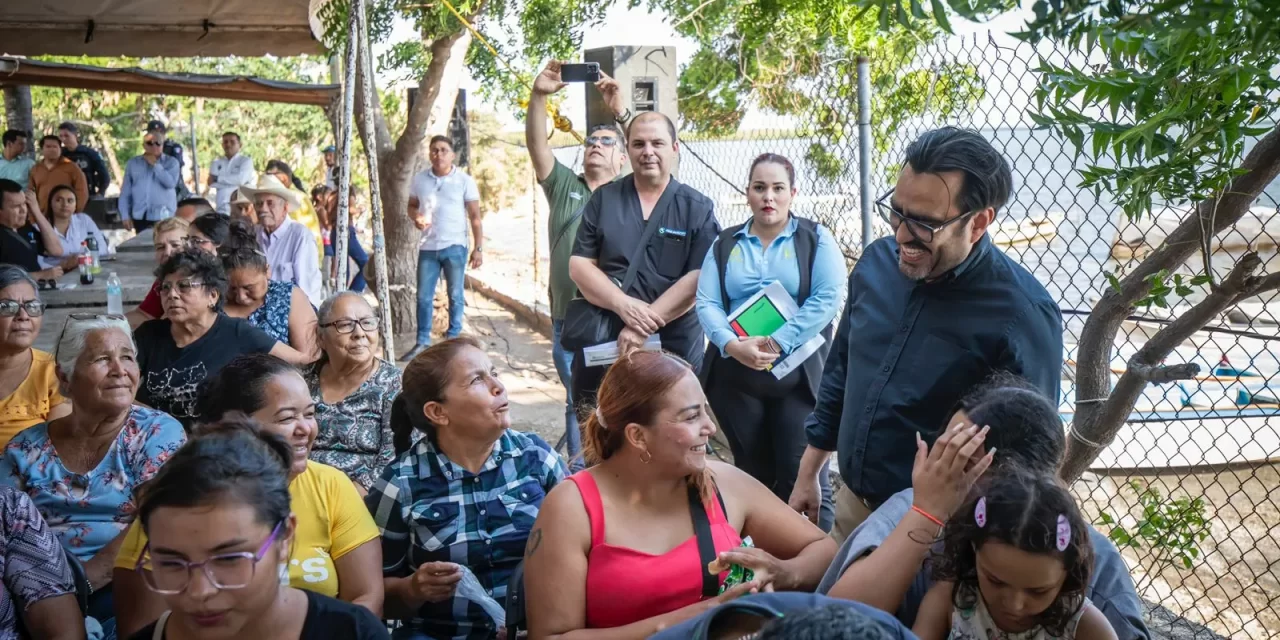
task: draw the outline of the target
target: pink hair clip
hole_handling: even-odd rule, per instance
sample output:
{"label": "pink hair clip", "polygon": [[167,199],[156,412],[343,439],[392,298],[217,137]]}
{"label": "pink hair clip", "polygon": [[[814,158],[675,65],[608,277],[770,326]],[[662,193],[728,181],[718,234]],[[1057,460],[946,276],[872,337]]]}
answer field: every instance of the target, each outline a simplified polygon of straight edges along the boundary
{"label": "pink hair clip", "polygon": [[1057,519],[1056,536],[1056,547],[1059,552],[1064,552],[1067,548],[1071,539],[1071,526],[1065,514],[1060,514]]}
{"label": "pink hair clip", "polygon": [[979,528],[984,528],[987,523],[987,507],[985,497],[981,497],[976,504],[974,515],[975,521]]}

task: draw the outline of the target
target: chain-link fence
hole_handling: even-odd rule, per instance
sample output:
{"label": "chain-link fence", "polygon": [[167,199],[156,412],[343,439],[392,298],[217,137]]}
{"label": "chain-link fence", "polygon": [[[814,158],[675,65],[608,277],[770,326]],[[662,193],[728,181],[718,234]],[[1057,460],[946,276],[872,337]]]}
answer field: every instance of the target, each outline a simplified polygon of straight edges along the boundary
{"label": "chain-link fence", "polygon": [[[1073,489],[1100,531],[1111,534],[1127,560],[1139,593],[1149,605],[1151,631],[1162,636],[1280,638],[1280,423],[1280,339],[1280,299],[1275,294],[1241,303],[1179,347],[1169,362],[1199,362],[1206,373],[1195,380],[1149,387],[1125,427]],[[926,130],[949,124],[978,129],[1012,162],[1016,194],[998,217],[992,239],[1044,283],[1063,308],[1066,350],[1061,412],[1068,423],[1074,413],[1076,344],[1087,316],[1107,285],[1105,273],[1122,273],[1158,245],[1189,209],[1175,205],[1131,223],[1113,201],[1078,187],[1087,160],[1067,140],[1031,124],[1038,55],[1058,64],[1084,65],[1088,55],[984,34],[947,39],[915,48],[907,64],[871,62],[871,75],[875,96],[871,174],[874,198],[891,187],[906,145]],[[856,98],[842,102],[856,84],[852,74],[833,72],[812,87],[828,113],[776,119],[777,130],[754,131],[737,139],[708,140],[685,136],[679,178],[714,198],[722,225],[743,222],[751,214],[741,191],[752,159],[764,151],[785,154],[796,164],[799,193],[794,209],[831,227],[852,263],[861,250]],[[1273,184],[1242,222],[1220,236],[1211,261],[1221,277],[1248,248],[1261,252],[1269,274],[1280,270],[1276,247],[1280,234],[1280,185]],[[1167,310],[1153,308],[1125,322],[1116,342],[1113,369],[1118,374],[1143,342],[1204,294],[1197,294]],[[820,126],[835,109],[844,126]],[[873,237],[888,233],[882,220],[874,219]],[[1183,273],[1202,271],[1199,257]]]}

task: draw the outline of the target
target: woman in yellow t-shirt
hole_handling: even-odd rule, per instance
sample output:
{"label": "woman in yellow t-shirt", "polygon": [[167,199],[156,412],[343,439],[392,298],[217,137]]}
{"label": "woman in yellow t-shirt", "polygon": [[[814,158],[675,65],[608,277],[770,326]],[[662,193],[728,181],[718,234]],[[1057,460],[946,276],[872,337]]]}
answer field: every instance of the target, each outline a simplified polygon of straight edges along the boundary
{"label": "woman in yellow t-shirt", "polygon": [[[253,354],[232,359],[203,389],[196,405],[199,424],[217,421],[232,412],[243,412],[258,421],[264,430],[285,438],[295,454],[289,487],[293,513],[298,517],[287,568],[289,585],[360,605],[381,617],[383,597],[379,532],[350,479],[332,467],[307,460],[317,434],[314,405],[304,379],[291,365],[269,354]],[[127,637],[154,621],[165,611],[165,602],[145,585],[140,561],[147,539],[136,520],[118,553],[113,573],[119,637]]]}
{"label": "woman in yellow t-shirt", "polygon": [[5,264],[0,266],[0,399],[0,448],[19,432],[28,427],[66,416],[70,413],[70,406],[59,391],[53,360],[49,353],[31,348],[40,332],[45,305],[39,299],[37,285],[28,273],[19,267]]}

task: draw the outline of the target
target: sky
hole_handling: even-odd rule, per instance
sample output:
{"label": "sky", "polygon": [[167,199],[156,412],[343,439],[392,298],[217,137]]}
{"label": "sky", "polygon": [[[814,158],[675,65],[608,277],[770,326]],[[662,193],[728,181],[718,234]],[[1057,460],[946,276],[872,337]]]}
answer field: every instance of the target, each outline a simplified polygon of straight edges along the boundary
{"label": "sky", "polygon": [[[678,66],[684,67],[696,49],[696,42],[679,36],[670,25],[673,20],[668,15],[651,13],[644,7],[628,8],[625,2],[617,2],[609,11],[603,24],[584,33],[583,48],[589,49],[614,45],[667,46],[675,48]],[[953,27],[958,35],[992,32],[1003,38],[1003,34],[1017,29],[1028,16],[1030,2],[1025,2],[1023,10],[1003,15],[989,23],[979,24],[953,18]],[[578,127],[582,126],[585,110],[584,85],[572,84],[565,90],[567,95],[562,112]],[[512,105],[481,102],[478,97],[468,101],[473,109],[482,109],[496,113],[507,130],[523,130],[523,125],[515,118]],[[755,109],[749,109],[740,129],[788,128],[787,119]],[[394,27],[393,34],[386,44],[375,45],[375,51],[381,53],[390,44],[415,37],[412,26],[408,21],[398,20]],[[468,74],[461,86],[474,96],[480,84]],[[494,26],[484,25],[481,34]]]}

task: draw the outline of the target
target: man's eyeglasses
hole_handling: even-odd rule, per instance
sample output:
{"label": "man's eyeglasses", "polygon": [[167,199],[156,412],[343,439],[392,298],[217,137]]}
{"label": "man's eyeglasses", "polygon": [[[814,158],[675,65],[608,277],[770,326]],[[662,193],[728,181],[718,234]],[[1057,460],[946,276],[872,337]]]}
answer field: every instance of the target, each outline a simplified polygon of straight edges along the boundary
{"label": "man's eyeglasses", "polygon": [[10,299],[0,299],[0,317],[16,317],[20,309],[25,310],[28,316],[33,318],[42,316],[46,308],[46,304],[38,300],[21,301]]}
{"label": "man's eyeglasses", "polygon": [[187,244],[193,248],[201,248],[205,246],[211,246],[214,244],[210,239],[196,236],[189,236],[187,239]]}
{"label": "man's eyeglasses", "polygon": [[200,568],[211,584],[217,589],[239,589],[248,585],[254,577],[256,565],[260,562],[281,531],[284,523],[278,523],[256,553],[243,552],[215,555],[202,562],[189,562],[178,558],[155,560],[149,558],[149,543],[134,569],[141,572],[148,589],[160,594],[175,595],[184,592],[190,583],[192,570]]}
{"label": "man's eyeglasses", "polygon": [[158,147],[162,146],[162,144],[158,142],[150,141],[146,141],[145,143],[144,141],[144,146],[149,147]]}
{"label": "man's eyeglasses", "polygon": [[379,327],[379,320],[376,318],[369,317],[358,320],[343,319],[319,325],[323,328],[332,327],[340,334],[349,334],[354,332],[356,326],[359,326],[364,332],[369,333],[376,331]]}
{"label": "man's eyeglasses", "polygon": [[891,189],[879,198],[875,203],[878,212],[883,219],[890,224],[891,228],[896,232],[905,221],[911,236],[916,240],[926,244],[931,243],[938,232],[953,224],[967,219],[978,211],[971,211],[941,223],[933,224],[909,217],[904,213],[893,208],[888,202],[895,190]]}
{"label": "man's eyeglasses", "polygon": [[617,145],[619,141],[617,137],[611,136],[590,136],[585,139],[585,146],[590,147],[597,144],[603,147],[613,147]]}
{"label": "man's eyeglasses", "polygon": [[166,294],[173,290],[175,285],[180,293],[184,294],[204,285],[202,281],[188,279],[180,280],[175,283],[166,281],[160,284],[159,290],[162,294]]}

